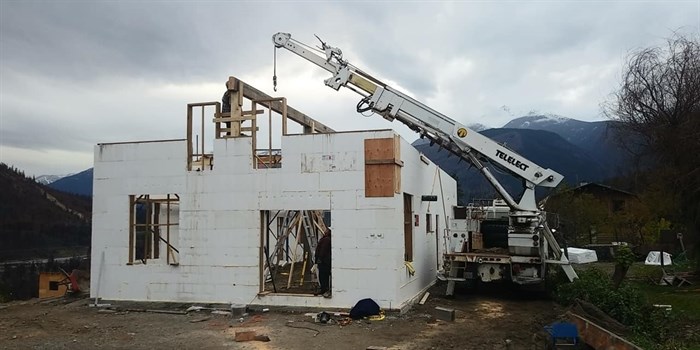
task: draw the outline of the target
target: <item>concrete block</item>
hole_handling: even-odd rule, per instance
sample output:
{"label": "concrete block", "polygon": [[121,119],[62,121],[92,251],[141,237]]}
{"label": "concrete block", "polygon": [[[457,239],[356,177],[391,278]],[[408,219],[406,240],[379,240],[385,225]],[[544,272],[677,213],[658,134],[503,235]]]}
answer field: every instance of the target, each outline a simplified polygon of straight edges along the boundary
{"label": "concrete block", "polygon": [[439,307],[435,307],[433,314],[437,319],[439,319],[452,322],[455,320],[455,310],[450,308]]}

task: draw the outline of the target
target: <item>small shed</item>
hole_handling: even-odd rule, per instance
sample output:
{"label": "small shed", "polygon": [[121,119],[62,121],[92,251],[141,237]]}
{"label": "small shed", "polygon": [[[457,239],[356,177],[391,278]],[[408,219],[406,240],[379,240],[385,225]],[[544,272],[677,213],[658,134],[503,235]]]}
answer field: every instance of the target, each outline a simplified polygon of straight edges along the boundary
{"label": "small shed", "polygon": [[67,290],[67,284],[60,284],[66,277],[63,273],[59,272],[41,272],[39,276],[39,298],[42,299],[48,298],[59,297],[65,295]]}

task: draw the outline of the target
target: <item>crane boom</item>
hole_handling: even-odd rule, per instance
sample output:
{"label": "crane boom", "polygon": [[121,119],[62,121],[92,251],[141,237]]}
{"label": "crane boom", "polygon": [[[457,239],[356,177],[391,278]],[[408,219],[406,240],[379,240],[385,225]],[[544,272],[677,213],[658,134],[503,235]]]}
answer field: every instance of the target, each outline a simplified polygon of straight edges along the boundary
{"label": "crane boom", "polygon": [[[424,137],[464,159],[476,167],[506,202],[511,209],[509,223],[509,249],[515,256],[510,259],[532,262],[531,254],[538,249],[543,263],[550,252],[556,258],[558,263],[568,263],[547,225],[544,216],[536,204],[535,191],[536,186],[549,187],[556,187],[564,177],[555,171],[538,165],[504,146],[459,123],[411,97],[391,87],[354,66],[342,57],[342,51],[321,41],[322,56],[317,50],[295,40],[287,33],[279,32],[272,37],[275,48],[284,48],[328,71],[332,76],[324,81],[326,85],[336,90],[346,87],[363,96],[357,106],[358,113],[371,111],[390,121],[398,120]],[[506,190],[484,164],[484,160],[521,179],[523,184],[522,194],[516,199]],[[565,270],[571,280],[576,276],[568,264]],[[541,235],[547,244],[537,244]]]}
{"label": "crane boom", "polygon": [[[391,121],[396,119],[418,133],[463,158],[478,168],[496,190],[513,209],[525,211],[537,211],[534,193],[535,186],[556,187],[564,177],[558,173],[539,166],[513,151],[476,132],[405,94],[381,82],[377,79],[351,65],[342,58],[342,51],[323,43],[324,58],[304,45],[293,40],[288,33],[278,33],[273,36],[273,41],[276,47],[286,49],[306,59],[333,74],[331,78],[325,80],[326,85],[336,90],[343,86],[352,87],[364,96],[358,105],[358,112],[371,111]],[[484,158],[523,180],[524,188],[522,196],[516,201],[495,178],[488,168],[481,163]]]}

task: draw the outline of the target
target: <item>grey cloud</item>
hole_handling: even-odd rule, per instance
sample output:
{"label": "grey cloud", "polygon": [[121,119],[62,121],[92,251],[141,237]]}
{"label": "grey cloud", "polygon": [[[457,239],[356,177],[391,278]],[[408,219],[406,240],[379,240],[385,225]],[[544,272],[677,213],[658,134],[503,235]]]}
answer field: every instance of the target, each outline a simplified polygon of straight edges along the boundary
{"label": "grey cloud", "polygon": [[[270,36],[283,30],[304,43],[317,45],[313,33],[344,50],[346,59],[382,79],[394,81],[420,100],[464,123],[478,121],[493,127],[504,124],[511,116],[499,109],[507,104],[515,115],[534,109],[584,119],[595,118],[600,97],[614,89],[618,71],[604,67],[621,66],[623,57],[630,49],[656,44],[675,29],[685,26],[697,32],[700,19],[697,2],[666,2],[392,2],[288,2],[38,1],[0,1],[0,144],[30,149],[90,150],[93,143],[183,136],[183,103],[192,102],[168,93],[148,99],[146,87],[176,84],[222,82],[229,75],[241,76],[271,69],[273,48]],[[353,106],[327,106],[324,96],[308,96],[307,106],[290,103],[338,129],[362,129],[383,124],[356,116],[338,121],[320,114],[329,111],[351,115]],[[561,89],[581,87],[584,103],[568,105],[556,98]],[[562,81],[579,68],[587,84]],[[454,63],[465,61],[472,65],[470,72],[455,71]],[[287,52],[279,51],[278,61],[302,60]],[[320,86],[326,72],[314,70]],[[278,71],[281,79],[295,71]],[[154,123],[146,118],[157,120],[158,129],[149,129]],[[257,86],[269,92],[272,86]]]}

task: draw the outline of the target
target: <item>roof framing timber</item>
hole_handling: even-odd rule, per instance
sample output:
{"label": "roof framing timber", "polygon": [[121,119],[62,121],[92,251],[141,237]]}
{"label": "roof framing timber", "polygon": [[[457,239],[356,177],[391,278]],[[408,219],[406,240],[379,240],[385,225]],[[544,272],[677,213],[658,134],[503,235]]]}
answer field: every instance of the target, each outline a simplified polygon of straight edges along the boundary
{"label": "roof framing timber", "polygon": [[[303,126],[305,134],[314,132],[323,133],[333,133],[336,131],[327,126],[290,106],[287,106],[287,117]],[[243,88],[243,96],[248,99],[253,100],[272,100],[273,97],[263,92],[235,77],[231,76],[227,84],[229,88],[237,86],[234,82],[238,81]],[[270,103],[270,108],[277,113],[282,113],[283,107],[281,101],[274,101]]]}

